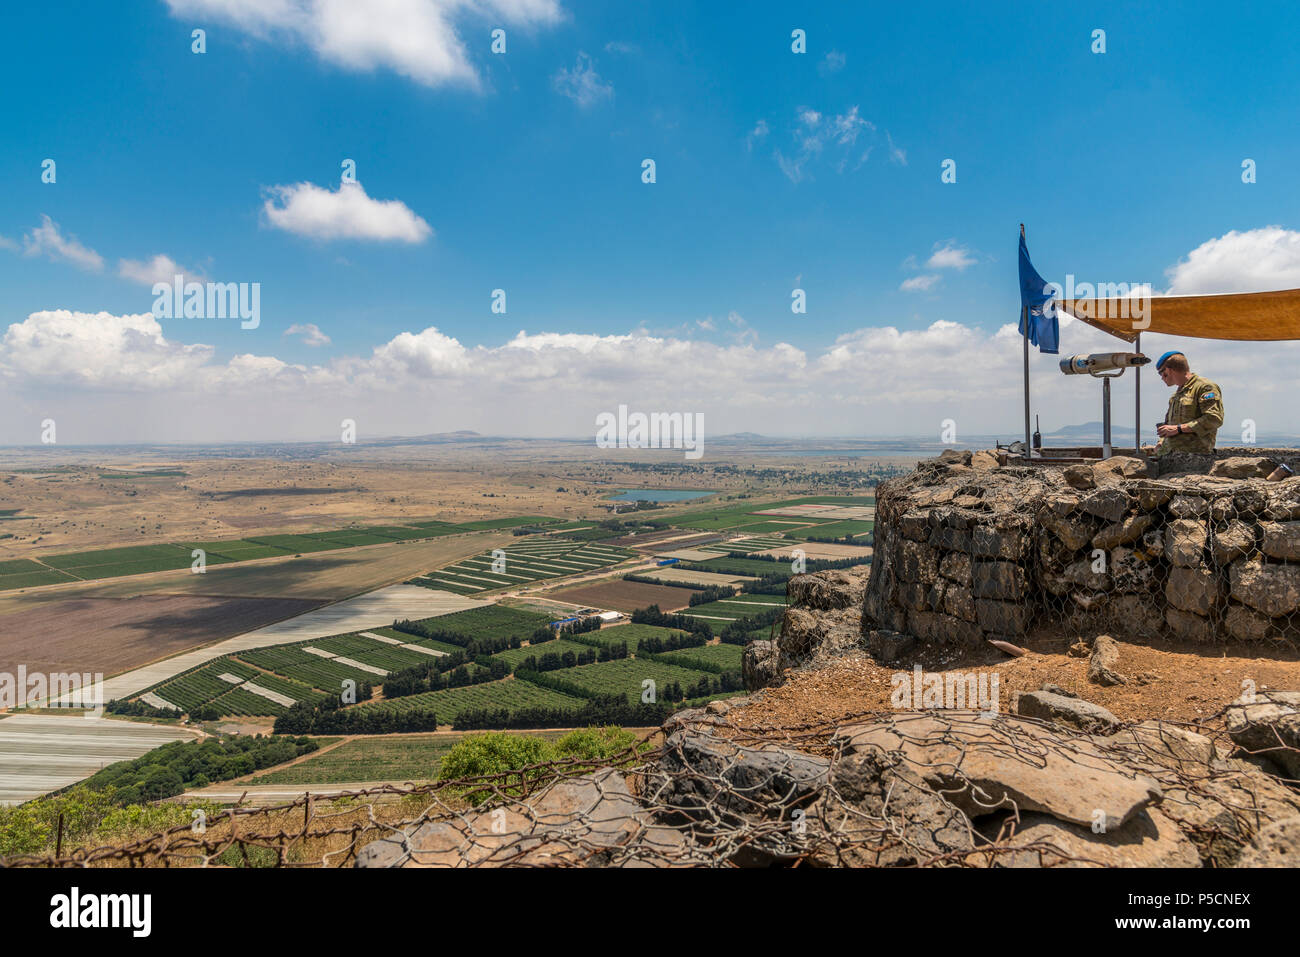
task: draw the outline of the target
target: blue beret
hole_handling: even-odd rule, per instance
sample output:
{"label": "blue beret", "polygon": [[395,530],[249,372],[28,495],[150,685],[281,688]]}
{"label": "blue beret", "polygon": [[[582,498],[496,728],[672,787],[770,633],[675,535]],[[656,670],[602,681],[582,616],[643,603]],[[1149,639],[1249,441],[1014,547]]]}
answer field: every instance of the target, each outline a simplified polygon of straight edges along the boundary
{"label": "blue beret", "polygon": [[1164,353],[1157,361],[1156,366],[1157,371],[1160,371],[1167,360],[1172,356],[1181,354],[1179,351],[1175,350]]}

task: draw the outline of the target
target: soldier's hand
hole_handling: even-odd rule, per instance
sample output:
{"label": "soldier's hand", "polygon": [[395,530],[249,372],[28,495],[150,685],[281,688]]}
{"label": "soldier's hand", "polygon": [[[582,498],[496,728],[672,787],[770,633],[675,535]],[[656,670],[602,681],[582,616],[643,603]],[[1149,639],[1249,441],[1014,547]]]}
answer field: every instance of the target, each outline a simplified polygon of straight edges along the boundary
{"label": "soldier's hand", "polygon": [[1179,434],[1179,426],[1163,424],[1157,427],[1157,433],[1160,437],[1165,438],[1171,437]]}

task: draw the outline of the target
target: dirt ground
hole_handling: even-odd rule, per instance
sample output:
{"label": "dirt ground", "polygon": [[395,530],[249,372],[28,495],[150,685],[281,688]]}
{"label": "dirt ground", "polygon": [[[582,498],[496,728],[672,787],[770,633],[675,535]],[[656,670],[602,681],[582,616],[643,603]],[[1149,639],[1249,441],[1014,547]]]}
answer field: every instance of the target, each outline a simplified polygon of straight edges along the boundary
{"label": "dirt ground", "polygon": [[20,663],[30,671],[68,671],[113,674],[237,633],[252,630],[320,606],[320,601],[267,598],[180,597],[163,595],[144,595],[131,598],[81,598],[45,603],[32,609],[0,616],[0,673],[15,674]]}
{"label": "dirt ground", "polygon": [[685,588],[624,581],[620,579],[606,583],[590,585],[548,593],[548,597],[627,613],[656,603],[664,612],[687,607],[693,590]]}
{"label": "dirt ground", "polygon": [[[1041,644],[1024,657],[1014,659],[996,651],[946,662],[937,656],[922,664],[924,673],[957,671],[998,675],[999,711],[1010,713],[1013,692],[1039,690],[1044,683],[1052,683],[1106,708],[1124,721],[1155,719],[1201,724],[1208,733],[1220,730],[1222,723],[1218,713],[1252,683],[1255,690],[1300,688],[1300,657],[1294,649],[1266,649],[1240,645],[1231,648],[1169,643],[1149,646],[1120,642],[1120,672],[1130,678],[1128,683],[1107,687],[1087,681],[1087,659],[1067,656],[1064,640]],[[878,665],[865,654],[855,654],[820,670],[792,673],[785,686],[768,690],[760,701],[732,712],[727,718],[742,727],[759,732],[823,723],[841,724],[857,713],[891,711],[892,678],[903,669]]]}

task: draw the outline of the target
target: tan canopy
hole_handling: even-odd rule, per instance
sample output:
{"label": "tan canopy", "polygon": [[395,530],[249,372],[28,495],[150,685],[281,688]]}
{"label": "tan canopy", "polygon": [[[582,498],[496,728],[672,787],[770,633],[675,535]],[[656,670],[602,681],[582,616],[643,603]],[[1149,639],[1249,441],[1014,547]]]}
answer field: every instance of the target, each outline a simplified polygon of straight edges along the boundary
{"label": "tan canopy", "polygon": [[1220,340],[1269,341],[1300,339],[1300,289],[1280,291],[1222,295],[1154,297],[1145,301],[1128,299],[1057,300],[1057,308],[1097,328],[1132,343],[1141,332]]}

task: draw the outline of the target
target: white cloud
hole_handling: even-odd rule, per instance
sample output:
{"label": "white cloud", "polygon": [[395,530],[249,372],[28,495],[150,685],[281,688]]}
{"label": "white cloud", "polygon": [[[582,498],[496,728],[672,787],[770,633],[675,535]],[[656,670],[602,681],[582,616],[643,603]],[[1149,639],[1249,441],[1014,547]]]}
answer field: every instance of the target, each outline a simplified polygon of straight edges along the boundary
{"label": "white cloud", "polygon": [[43,255],[54,261],[67,261],[87,271],[100,271],[103,267],[103,258],[95,251],[83,245],[74,237],[63,235],[58,225],[47,215],[42,214],[41,223],[23,237],[24,254],[30,256]]}
{"label": "white cloud", "polygon": [[433,229],[400,200],[377,200],[369,197],[360,183],[342,184],[334,191],[305,182],[287,186],[270,187],[271,196],[264,204],[264,213],[272,226],[300,235],[322,240],[349,239],[419,243],[433,235]]}
{"label": "white cloud", "polygon": [[934,287],[940,280],[941,276],[937,274],[923,274],[904,280],[900,285],[900,290],[905,292],[928,291]]}
{"label": "white cloud", "polygon": [[487,27],[553,25],[564,17],[557,0],[368,0],[362,4],[353,0],[165,0],[174,16],[191,20],[201,17],[233,26],[268,43],[283,39],[305,44],[324,61],[347,69],[361,71],[387,69],[430,87],[452,83],[478,89],[481,83],[460,33],[467,24],[473,29],[477,45],[486,50]]}
{"label": "white cloud", "polygon": [[156,283],[173,283],[175,276],[179,275],[195,281],[201,280],[201,274],[196,271],[185,268],[164,254],[158,254],[145,261],[121,259],[118,264],[118,275],[123,278],[150,286]]}
{"label": "white cloud", "polygon": [[837,72],[843,69],[846,63],[846,57],[844,53],[833,50],[828,52],[819,64],[819,72],[825,75]]}
{"label": "white cloud", "polygon": [[[858,105],[853,105],[842,113],[830,114],[805,106],[795,109],[795,121],[790,131],[794,149],[788,153],[777,147],[773,153],[778,166],[786,177],[796,184],[812,177],[810,171],[816,162],[823,158],[834,166],[836,172],[842,174],[853,163],[850,172],[859,168],[869,159],[875,143],[869,143],[862,149],[857,144],[864,135],[875,140],[879,139],[876,125],[862,117]],[[747,149],[755,143],[755,136],[752,132],[747,140]]]}
{"label": "white cloud", "polygon": [[316,325],[311,323],[293,324],[285,331],[284,336],[299,336],[305,345],[313,347],[319,347],[331,344],[332,340]]}
{"label": "white cloud", "polygon": [[886,134],[890,158],[891,161],[897,165],[906,166],[907,162],[906,151],[897,146],[893,140],[891,135],[887,132]]}
{"label": "white cloud", "polygon": [[1233,230],[1220,237],[1206,241],[1165,272],[1171,284],[1167,295],[1185,295],[1269,291],[1300,287],[1300,233],[1276,225],[1240,232]]}
{"label": "white cloud", "polygon": [[746,147],[746,151],[752,151],[755,145],[764,141],[770,132],[768,124],[765,119],[759,119],[754,128],[747,134],[745,142]]}
{"label": "white cloud", "polygon": [[54,388],[157,391],[186,387],[204,371],[214,352],[208,345],[185,345],[166,339],[159,321],[150,314],[116,316],[103,312],[95,314],[58,310],[31,313],[23,322],[11,324],[0,342],[0,380],[16,381],[28,387],[49,386]]}
{"label": "white cloud", "polygon": [[976,260],[965,247],[960,246],[953,240],[949,240],[944,243],[936,243],[933,251],[926,263],[927,268],[936,269],[951,268],[961,271],[976,263]]}
{"label": "white cloud", "polygon": [[[597,414],[623,404],[647,410],[703,411],[710,434],[737,431],[812,435],[937,434],[942,419],[956,419],[959,443],[977,432],[1016,438],[1021,427],[1021,345],[1014,321],[995,327],[944,319],[913,330],[885,324],[856,329],[809,353],[789,342],[765,343],[738,312],[684,323],[680,335],[520,332],[506,340],[471,346],[435,327],[396,334],[366,352],[298,365],[248,349],[222,361],[212,346],[175,341],[214,327],[190,321],[56,311],[35,312],[0,335],[0,404],[12,413],[0,419],[0,442],[33,442],[32,423],[53,415],[64,441],[304,439],[335,435],[339,418],[355,417],[368,434],[413,434],[465,428],[506,435],[585,435]],[[1295,431],[1293,382],[1300,342],[1267,343],[1200,342],[1147,333],[1142,348],[1153,356],[1173,347],[1186,350],[1194,368],[1223,387],[1228,415],[1224,442],[1249,417],[1264,431]],[[1095,381],[1060,375],[1056,357],[1033,352],[1030,357],[1033,407],[1046,431],[1098,418]],[[1115,351],[1122,342],[1070,317],[1060,318],[1062,354]],[[1168,395],[1149,372],[1143,373],[1144,430],[1160,417]],[[1117,423],[1132,422],[1133,374],[1114,383]],[[1280,255],[1272,271],[1260,275],[1244,260],[1252,284],[1286,273],[1288,259]],[[1232,270],[1217,272],[1217,281],[1238,289],[1241,278]],[[236,342],[263,343],[256,333],[234,333]],[[1289,249],[1286,237],[1274,237],[1268,249]],[[705,332],[730,341],[720,343],[690,337]]]}
{"label": "white cloud", "polygon": [[626,55],[630,55],[639,53],[639,48],[637,45],[621,41],[611,41],[605,44],[604,49],[607,52]]}
{"label": "white cloud", "polygon": [[552,77],[552,83],[557,92],[573,100],[579,107],[586,109],[603,100],[612,98],[614,91],[613,86],[604,82],[596,71],[592,60],[586,53],[580,52],[573,70],[562,68]]}

